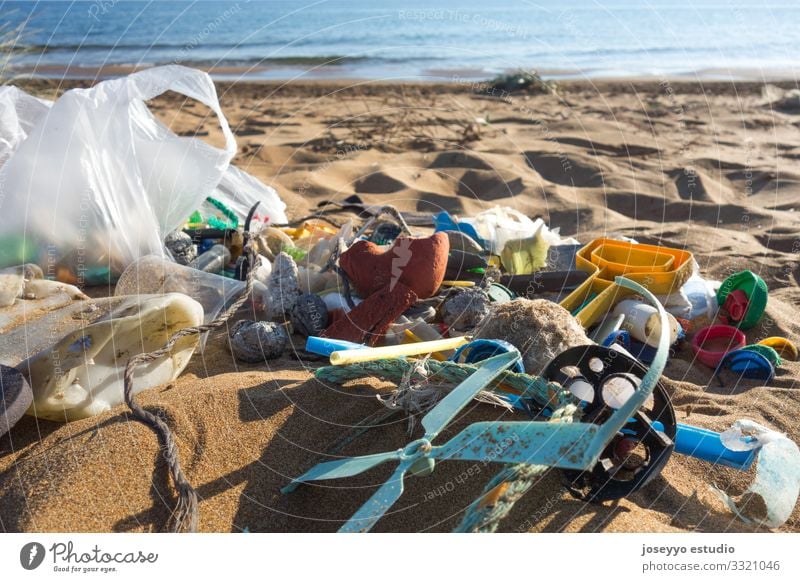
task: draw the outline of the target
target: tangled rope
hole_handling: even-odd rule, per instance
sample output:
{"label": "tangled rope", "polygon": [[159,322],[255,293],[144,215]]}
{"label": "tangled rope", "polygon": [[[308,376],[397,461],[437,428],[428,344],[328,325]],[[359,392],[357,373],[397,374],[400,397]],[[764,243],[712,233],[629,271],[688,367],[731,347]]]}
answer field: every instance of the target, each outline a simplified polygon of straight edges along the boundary
{"label": "tangled rope", "polygon": [[[508,464],[489,481],[484,490],[483,494],[469,506],[461,522],[453,532],[486,533],[491,533],[495,532],[500,523],[508,514],[518,500],[522,498],[551,467],[544,465],[516,464]],[[572,422],[578,411],[576,405],[570,404],[556,410],[551,417],[551,422]]]}
{"label": "tangled rope", "polygon": [[181,468],[177,445],[171,430],[162,418],[144,409],[133,399],[133,374],[136,367],[142,364],[149,363],[169,354],[175,344],[183,338],[204,333],[220,327],[241,307],[250,295],[253,287],[254,275],[260,261],[252,242],[246,232],[247,239],[244,250],[249,261],[250,268],[247,275],[245,289],[241,296],[211,322],[198,326],[184,328],[173,334],[164,346],[152,352],[136,354],[128,360],[124,373],[124,399],[132,413],[133,418],[149,427],[157,434],[178,498],[170,519],[172,532],[196,532],[199,520],[198,501],[196,492],[189,482]]}
{"label": "tangled rope", "polygon": [[[376,375],[398,384],[402,382],[405,375],[409,372],[409,381],[417,383],[425,381],[432,383],[457,385],[477,370],[479,366],[448,361],[426,360],[423,366],[417,366],[417,360],[410,359],[388,359],[342,366],[326,366],[316,369],[315,375],[318,379],[337,384],[341,384],[353,380]],[[503,371],[491,390],[497,392],[504,388],[525,398],[532,398],[539,406],[557,409],[573,402],[573,396],[557,383],[548,382],[540,377],[508,371]]]}

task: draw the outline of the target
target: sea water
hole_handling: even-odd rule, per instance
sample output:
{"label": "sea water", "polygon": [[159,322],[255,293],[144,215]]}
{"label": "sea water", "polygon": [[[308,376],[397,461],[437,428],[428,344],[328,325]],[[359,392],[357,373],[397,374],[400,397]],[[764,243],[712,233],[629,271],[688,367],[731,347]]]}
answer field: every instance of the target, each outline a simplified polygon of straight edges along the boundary
{"label": "sea water", "polygon": [[794,77],[800,34],[800,4],[794,0],[532,0],[488,2],[484,0],[425,0],[167,1],[86,0],[78,1],[0,2],[0,24],[12,31],[13,51],[0,61],[7,77],[10,70],[47,76],[86,76],[87,70],[106,77],[130,66],[175,63],[211,68],[215,77],[292,78],[350,78],[428,80],[484,79],[514,69],[534,69],[548,77],[702,76],[706,78]]}

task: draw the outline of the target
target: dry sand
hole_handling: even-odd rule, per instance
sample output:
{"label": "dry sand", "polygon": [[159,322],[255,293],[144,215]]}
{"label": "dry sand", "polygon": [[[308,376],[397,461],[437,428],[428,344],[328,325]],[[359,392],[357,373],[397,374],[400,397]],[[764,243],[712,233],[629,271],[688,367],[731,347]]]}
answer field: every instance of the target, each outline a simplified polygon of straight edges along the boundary
{"label": "dry sand", "polygon": [[[294,219],[313,212],[318,203],[357,194],[371,203],[391,203],[406,211],[472,214],[499,203],[539,217],[584,242],[612,232],[693,251],[705,276],[720,279],[743,268],[757,271],[770,286],[770,304],[761,325],[747,333],[751,341],[777,334],[800,340],[797,310],[800,300],[800,168],[800,117],[764,106],[759,84],[608,82],[565,84],[559,96],[515,96],[509,99],[473,94],[471,86],[346,84],[220,84],[221,103],[240,142],[236,163],[278,190]],[[314,381],[308,371],[321,363],[300,361],[288,356],[264,366],[235,363],[220,330],[174,384],[140,395],[143,404],[162,409],[176,433],[184,466],[200,497],[202,531],[335,531],[390,473],[386,467],[356,478],[303,487],[291,496],[280,495],[279,488],[317,461],[330,443],[348,432],[348,427],[379,409],[375,395],[392,387],[378,379],[337,388]],[[102,416],[65,425],[26,418],[0,440],[0,529],[7,531],[162,531],[174,500],[155,437],[145,426],[127,421],[124,406]],[[501,531],[753,531],[737,520],[707,488],[710,482],[732,492],[742,492],[753,476],[674,455],[660,477],[643,490],[615,504],[588,505],[570,498],[553,471],[517,504]],[[800,363],[785,363],[769,388],[751,380],[720,388],[685,349],[669,363],[666,374],[679,421],[721,430],[743,416],[771,426],[800,442],[798,425]],[[453,462],[441,464],[430,478],[408,478],[404,496],[377,526],[378,531],[450,531],[496,469]],[[159,117],[181,133],[217,142],[219,133],[203,107],[170,95],[152,104]],[[344,454],[362,454],[398,448],[407,442],[405,422],[399,420],[370,431],[345,449]],[[455,428],[478,419],[497,419],[505,413],[486,404],[469,406]],[[61,89],[49,82],[31,82],[30,88],[49,96]],[[800,531],[800,508],[781,530]],[[447,492],[427,500],[436,489]]]}

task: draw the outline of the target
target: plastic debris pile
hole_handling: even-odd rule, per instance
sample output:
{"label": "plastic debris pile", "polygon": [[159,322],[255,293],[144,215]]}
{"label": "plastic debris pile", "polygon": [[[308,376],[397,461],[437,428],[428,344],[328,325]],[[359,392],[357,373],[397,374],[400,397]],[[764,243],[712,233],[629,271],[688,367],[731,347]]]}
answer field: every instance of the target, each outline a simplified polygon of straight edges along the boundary
{"label": "plastic debris pile", "polygon": [[[368,531],[401,495],[403,478],[431,474],[437,462],[491,458],[500,471],[464,515],[459,531],[492,531],[545,470],[557,469],[573,496],[597,503],[626,496],[650,484],[675,452],[744,471],[757,462],[757,477],[745,496],[735,500],[719,492],[725,503],[742,519],[770,527],[780,527],[791,515],[800,489],[800,451],[785,435],[744,419],[723,434],[678,423],[661,375],[670,358],[681,355],[708,369],[712,382],[773,381],[784,361],[798,359],[797,347],[787,338],[747,339],[766,311],[769,289],[758,274],[744,270],[720,282],[703,279],[690,251],[608,237],[582,243],[512,209],[496,206],[469,218],[442,213],[422,218],[352,200],[331,207],[337,213],[358,212],[342,224],[330,220],[328,210],[290,224],[276,192],[229,164],[236,146],[207,75],[181,67],[155,68],[78,93],[68,92],[54,104],[37,100],[13,88],[0,88],[0,103],[30,117],[9,130],[14,148],[0,154],[0,184],[19,186],[14,205],[33,197],[31,188],[68,198],[73,190],[90,193],[90,203],[108,210],[87,227],[102,255],[81,256],[72,233],[48,231],[48,200],[41,201],[42,218],[21,231],[13,224],[0,230],[0,342],[3,346],[1,432],[11,431],[24,413],[62,422],[99,414],[125,402],[136,412],[133,394],[175,380],[208,338],[205,332],[224,323],[246,301],[249,316],[229,325],[227,342],[233,357],[243,364],[266,364],[293,350],[311,363],[329,357],[331,365],[316,369],[317,378],[338,384],[375,373],[363,362],[380,362],[380,375],[398,384],[397,391],[376,401],[376,407],[410,416],[412,432],[419,414],[424,434],[396,451],[319,463],[285,487],[287,494],[304,482],[353,476],[386,462],[397,462],[395,472],[342,527],[344,531]],[[169,88],[200,100],[217,113],[227,143],[223,150],[179,140],[149,114],[142,102]],[[91,171],[110,176],[115,168],[129,179],[110,184],[85,167],[55,185],[38,166],[57,156],[60,164],[101,147],[120,156]],[[513,421],[474,423],[442,444],[436,438],[472,399],[513,410]],[[76,100],[89,116],[124,117],[125,123],[108,125],[107,135],[84,135],[75,127],[70,144],[53,139],[57,122],[74,124],[69,107]],[[181,502],[182,529],[196,529],[196,496],[180,470],[174,445],[168,460]],[[76,285],[116,281],[114,297],[90,300]],[[112,141],[163,154],[128,158]],[[140,417],[169,442],[169,430],[159,419]],[[25,150],[32,137],[51,146],[37,156]],[[137,221],[136,236],[116,222],[120,217]],[[142,136],[131,127],[150,128]]]}

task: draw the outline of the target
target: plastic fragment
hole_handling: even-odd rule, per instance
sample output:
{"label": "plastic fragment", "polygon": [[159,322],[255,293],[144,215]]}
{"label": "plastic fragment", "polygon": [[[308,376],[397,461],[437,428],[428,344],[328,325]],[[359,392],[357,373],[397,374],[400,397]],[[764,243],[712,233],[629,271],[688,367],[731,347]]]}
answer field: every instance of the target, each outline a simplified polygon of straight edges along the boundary
{"label": "plastic fragment", "polygon": [[760,448],[755,480],[743,495],[739,496],[738,502],[717,487],[711,485],[711,490],[717,494],[733,513],[745,522],[765,525],[772,528],[781,527],[791,515],[800,492],[800,451],[795,443],[782,434],[749,420],[737,420],[731,428],[722,433],[721,438],[723,445],[732,450],[742,451]]}

